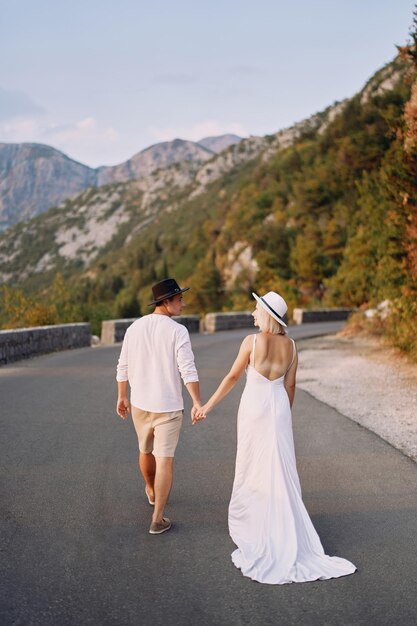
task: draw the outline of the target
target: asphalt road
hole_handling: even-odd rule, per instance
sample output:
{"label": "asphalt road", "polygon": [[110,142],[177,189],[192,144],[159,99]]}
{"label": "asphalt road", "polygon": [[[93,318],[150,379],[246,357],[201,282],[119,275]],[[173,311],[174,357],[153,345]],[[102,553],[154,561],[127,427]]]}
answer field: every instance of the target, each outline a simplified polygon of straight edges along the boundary
{"label": "asphalt road", "polygon": [[[175,482],[167,512],[176,525],[163,536],[149,536],[150,510],[137,469],[137,443],[131,421],[124,423],[115,415],[116,387],[114,377],[119,347],[101,347],[53,354],[0,369],[1,418],[0,457],[1,482],[0,623],[52,625],[239,625],[413,625],[417,623],[417,465],[374,435],[302,391],[297,391],[294,412],[296,451],[304,499],[327,553],[345,557],[357,564],[358,572],[346,578],[280,586],[261,585],[244,577],[231,563],[230,554],[234,548],[227,531],[227,510],[234,470],[237,406],[243,380],[205,422],[192,427],[188,417],[185,421],[175,461]],[[191,337],[202,382],[203,398],[207,398],[231,364],[245,331]],[[338,325],[318,324],[290,329],[295,338],[334,330]]]}

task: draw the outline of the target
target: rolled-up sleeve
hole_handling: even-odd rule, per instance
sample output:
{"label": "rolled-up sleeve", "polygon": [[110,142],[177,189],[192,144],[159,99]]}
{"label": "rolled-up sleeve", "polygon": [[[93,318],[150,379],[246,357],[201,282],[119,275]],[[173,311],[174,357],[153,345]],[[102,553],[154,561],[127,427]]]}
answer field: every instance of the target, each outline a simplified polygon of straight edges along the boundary
{"label": "rolled-up sleeve", "polygon": [[117,366],[116,379],[117,382],[123,382],[128,380],[128,337],[126,331],[125,335]]}
{"label": "rolled-up sleeve", "polygon": [[177,352],[176,350],[178,368],[185,386],[189,382],[198,382],[199,380],[197,370],[195,365],[193,352],[188,331],[183,325],[178,333],[177,342]]}

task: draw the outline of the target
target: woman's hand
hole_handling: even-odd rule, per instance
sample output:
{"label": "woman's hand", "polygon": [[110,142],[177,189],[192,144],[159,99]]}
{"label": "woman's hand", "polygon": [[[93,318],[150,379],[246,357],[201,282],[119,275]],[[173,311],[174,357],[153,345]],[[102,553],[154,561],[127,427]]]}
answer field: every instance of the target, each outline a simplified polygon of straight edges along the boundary
{"label": "woman's hand", "polygon": [[211,410],[208,406],[208,402],[194,411],[192,418],[192,423],[194,424],[205,419],[207,415],[207,413]]}
{"label": "woman's hand", "polygon": [[209,411],[211,411],[211,408],[208,403],[206,403],[197,410],[194,417],[194,423],[203,420],[205,420]]}

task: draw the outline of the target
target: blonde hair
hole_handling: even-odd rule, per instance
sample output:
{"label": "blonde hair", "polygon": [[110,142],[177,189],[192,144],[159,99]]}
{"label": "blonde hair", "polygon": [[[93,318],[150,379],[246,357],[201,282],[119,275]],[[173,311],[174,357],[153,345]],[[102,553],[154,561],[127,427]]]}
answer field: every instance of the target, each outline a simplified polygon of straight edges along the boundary
{"label": "blonde hair", "polygon": [[257,310],[259,326],[260,330],[272,334],[281,334],[286,335],[286,331],[284,326],[283,326],[265,310],[262,306],[258,304],[257,306]]}

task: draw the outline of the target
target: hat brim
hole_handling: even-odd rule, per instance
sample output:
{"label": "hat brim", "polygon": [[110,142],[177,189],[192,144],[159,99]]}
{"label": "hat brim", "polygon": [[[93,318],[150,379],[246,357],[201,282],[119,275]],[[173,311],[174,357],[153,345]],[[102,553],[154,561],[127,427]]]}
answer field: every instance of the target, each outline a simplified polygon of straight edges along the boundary
{"label": "hat brim", "polygon": [[280,324],[285,327],[287,327],[287,324],[281,319],[272,311],[268,308],[259,296],[253,292],[252,291],[252,295],[256,300],[268,314],[272,317]]}
{"label": "hat brim", "polygon": [[148,306],[156,305],[164,300],[184,292],[190,289],[189,287],[185,287],[187,288],[183,288],[178,291],[171,292],[167,294],[164,294],[162,297],[155,300],[148,304]]}

